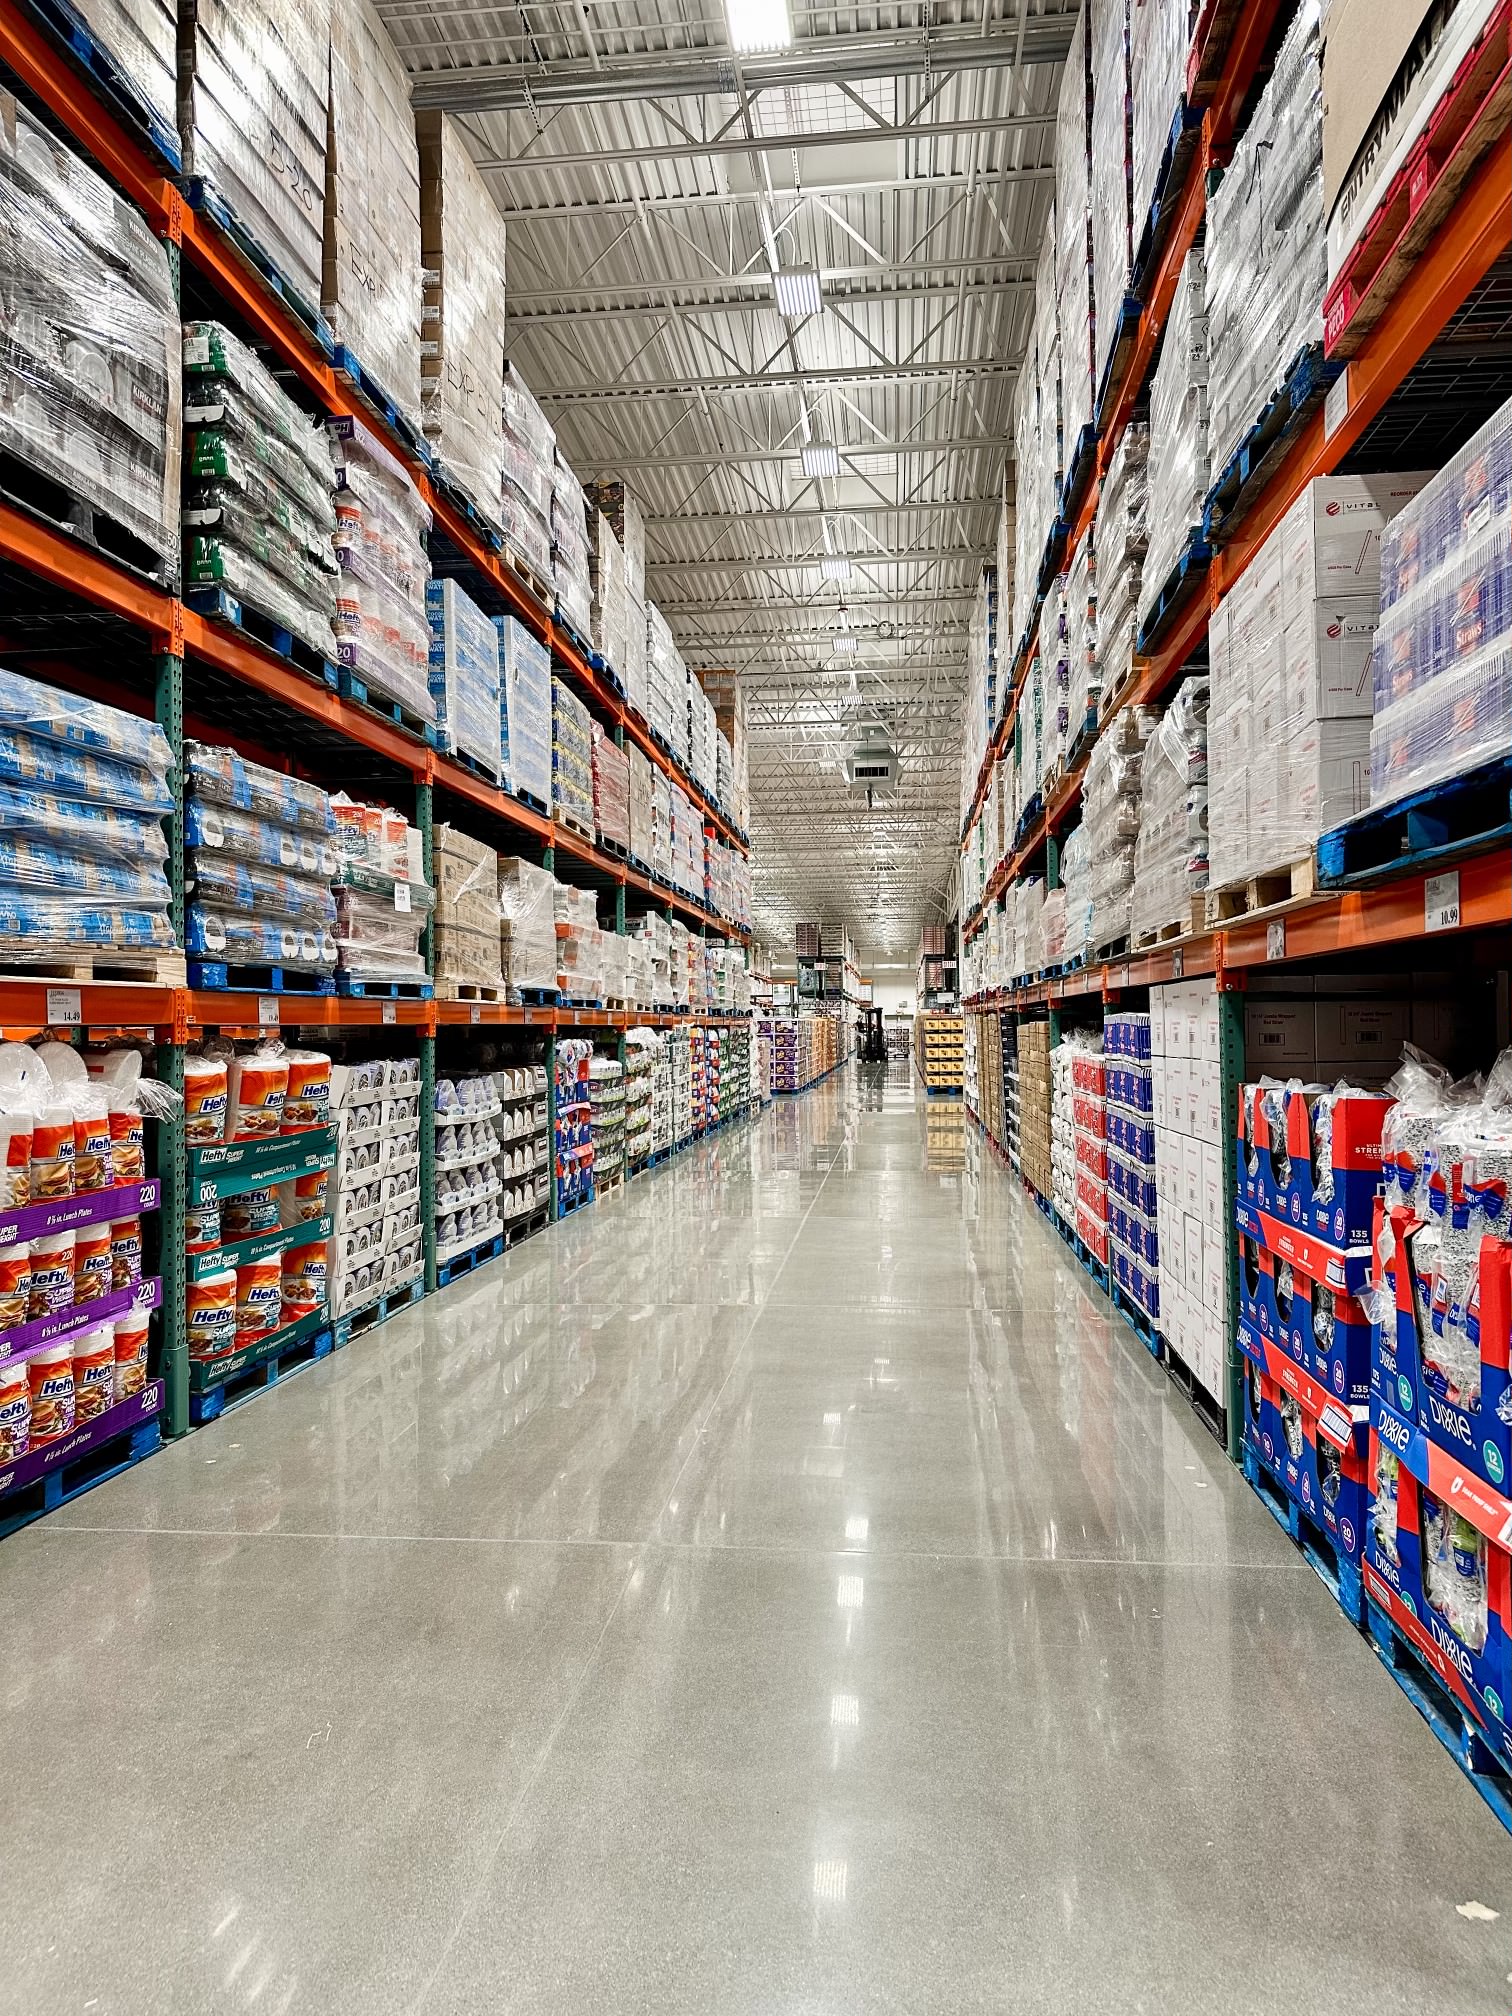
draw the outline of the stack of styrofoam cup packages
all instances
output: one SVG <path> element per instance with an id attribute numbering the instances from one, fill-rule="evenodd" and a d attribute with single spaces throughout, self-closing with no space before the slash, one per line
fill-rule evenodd
<path id="1" fill-rule="evenodd" d="M 142 1077 L 140 1052 L 120 1049 L 88 1056 L 61 1042 L 0 1045 L 0 1211 L 90 1198 L 99 1214 L 73 1228 L 0 1247 L 0 1461 L 9 1463 L 141 1392 L 147 1378 L 148 1308 L 121 1309 L 91 1327 L 70 1327 L 52 1340 L 6 1334 L 52 1319 L 87 1326 L 89 1306 L 123 1290 L 139 1290 L 143 1277 L 142 1219 L 135 1194 L 121 1200 L 120 1216 L 110 1216 L 111 1193 L 142 1181 L 145 1175 L 143 1112 L 161 1116 L 176 1103 L 176 1094 Z"/>
<path id="2" fill-rule="evenodd" d="M 589 1091 L 593 1140 L 595 1193 L 599 1194 L 621 1181 L 625 1173 L 626 1109 L 625 1070 L 616 1058 L 595 1056 L 589 1066 Z"/>
<path id="3" fill-rule="evenodd" d="M 407 470 L 372 432 L 352 418 L 328 421 L 334 465 L 336 527 L 335 548 L 340 569 L 335 623 L 340 659 L 369 688 L 396 703 L 427 725 L 437 718 L 430 685 L 430 630 L 426 601 L 430 570 L 426 543 L 431 525 L 431 514 Z"/>
<path id="4" fill-rule="evenodd" d="M 217 321 L 186 323 L 183 343 L 185 448 L 185 587 L 190 590 L 220 588 L 283 628 L 326 662 L 336 659 L 337 557 L 333 546 L 332 459 L 326 431 L 298 407 L 249 348 Z"/>
<path id="5" fill-rule="evenodd" d="M 495 1125 L 500 1138 L 498 1168 L 502 1189 L 501 1213 L 506 1227 L 549 1206 L 550 1167 L 547 1071 L 543 1063 L 505 1066 L 495 1073 L 495 1082 L 503 1110 Z"/>
<path id="6" fill-rule="evenodd" d="M 437 1078 L 434 1112 L 437 1261 L 440 1265 L 495 1238 L 503 1229 L 501 1198 L 503 1186 L 496 1166 L 501 1144 L 496 1124 L 504 1108 L 492 1074 Z"/>
<path id="7" fill-rule="evenodd" d="M 693 1060 L 689 1028 L 679 1027 L 667 1033 L 667 1052 L 671 1069 L 671 1113 L 674 1143 L 680 1146 L 692 1136 L 695 1124 L 693 1085 Z"/>
<path id="8" fill-rule="evenodd" d="M 463 756 L 485 776 L 497 782 L 501 774 L 503 749 L 500 685 L 500 636 L 493 621 L 452 579 L 431 578 L 426 590 L 426 608 L 430 626 L 429 687 L 435 710 L 438 746 L 445 752 Z"/>
<path id="9" fill-rule="evenodd" d="M 0 957 L 8 964 L 112 950 L 154 952 L 174 945 L 162 819 L 172 807 L 169 743 L 154 724 L 0 670 L 0 887 Z"/>
<path id="10" fill-rule="evenodd" d="M 625 1045 L 625 1157 L 627 1172 L 631 1174 L 643 1166 L 655 1150 L 654 1099 L 655 1064 L 662 1046 L 659 1033 L 651 1029 L 636 1028 L 627 1031 Z"/>
<path id="11" fill-rule="evenodd" d="M 308 1226 L 314 1233 L 329 1212 L 329 1171 L 323 1169 L 188 1206 L 185 1223 L 187 1253 L 219 1257 L 216 1265 L 201 1264 L 187 1288 L 186 1327 L 189 1357 L 206 1362 L 268 1341 L 278 1331 L 322 1310 L 328 1302 L 329 1255 L 324 1234 L 264 1257 L 237 1258 L 219 1249 L 288 1228 Z M 243 1050 L 218 1041 L 185 1060 L 185 1133 L 190 1149 L 227 1144 L 259 1144 L 329 1126 L 331 1116 L 332 1063 L 326 1052 L 286 1048 L 279 1040 L 266 1038 Z"/>
<path id="12" fill-rule="evenodd" d="M 423 877 L 422 833 L 392 808 L 359 803 L 340 793 L 331 800 L 340 862 L 335 889 L 337 912 L 336 935 L 341 971 L 357 982 L 420 982 L 426 975 L 420 940 L 435 897 Z"/>
<path id="13" fill-rule="evenodd" d="M 332 1104 L 337 1126 L 337 1145 L 331 1297 L 333 1315 L 340 1317 L 363 1309 L 424 1275 L 420 1177 L 420 1065 L 417 1057 L 370 1060 L 332 1068 Z"/>
<path id="14" fill-rule="evenodd" d="M 230 748 L 191 742 L 186 745 L 185 845 L 190 898 L 186 911 L 186 949 L 197 958 L 231 964 L 271 964 L 313 974 L 331 974 L 337 964 L 336 909 L 331 883 L 338 866 L 334 816 L 328 794 L 319 787 L 247 761 Z"/>

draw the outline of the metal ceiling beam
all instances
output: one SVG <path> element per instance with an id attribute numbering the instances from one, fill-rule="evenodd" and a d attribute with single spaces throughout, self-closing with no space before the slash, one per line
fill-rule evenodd
<path id="1" fill-rule="evenodd" d="M 588 285 L 565 279 L 558 288 L 509 290 L 514 304 L 546 310 L 568 299 L 577 304 L 601 303 L 611 305 L 622 302 L 627 294 L 649 295 L 654 292 L 682 296 L 702 285 L 720 290 L 720 297 L 713 305 L 728 306 L 732 290 L 750 290 L 768 305 L 772 303 L 772 280 L 764 265 L 705 281 L 688 274 L 658 278 L 640 277 L 615 283 Z M 938 281 L 979 274 L 1006 273 L 1016 278 L 1034 277 L 1035 261 L 989 253 L 973 258 L 937 260 L 919 256 L 905 268 L 911 279 L 933 285 Z M 877 280 L 883 271 L 876 263 L 844 265 L 824 265 L 823 284 Z"/>
<path id="2" fill-rule="evenodd" d="M 935 362 L 773 371 L 751 375 L 689 376 L 679 380 L 610 382 L 602 384 L 574 384 L 540 389 L 537 396 L 547 406 L 595 404 L 612 401 L 693 398 L 703 395 L 773 390 L 785 386 L 813 387 L 953 378 L 965 374 L 980 378 L 1010 378 L 1016 376 L 1019 364 L 1005 359 L 954 358 Z"/>
<path id="3" fill-rule="evenodd" d="M 585 306 L 574 305 L 572 293 L 565 288 L 555 308 L 547 305 L 548 297 L 540 296 L 542 306 L 527 313 L 517 312 L 518 297 L 506 296 L 506 323 L 517 329 L 551 325 L 614 322 L 630 319 L 684 318 L 714 314 L 763 314 L 776 312 L 768 280 L 764 295 L 733 295 L 722 299 L 641 301 L 624 298 L 648 292 L 645 282 L 627 282 L 615 301 Z M 826 305 L 863 308 L 927 301 L 938 304 L 946 297 L 944 285 L 884 287 L 852 291 L 831 290 L 826 293 Z M 1032 295 L 1034 280 L 1027 275 L 1014 280 L 967 283 L 961 291 L 968 298 Z"/>
<path id="4" fill-rule="evenodd" d="M 908 503 L 871 503 L 765 509 L 694 511 L 666 514 L 644 514 L 644 523 L 649 526 L 740 526 L 748 523 L 785 522 L 853 518 L 898 517 L 920 512 L 980 510 L 985 507 L 997 507 L 1001 500 L 995 495 L 964 497 L 952 496 L 942 500 L 915 499 Z"/>
<path id="5" fill-rule="evenodd" d="M 667 574 L 743 574 L 760 571 L 789 572 L 793 571 L 814 572 L 820 567 L 821 554 L 803 556 L 762 555 L 738 557 L 714 557 L 697 560 L 646 560 L 647 570 Z M 851 554 L 854 567 L 858 570 L 954 562 L 984 564 L 987 556 L 977 547 L 920 547 L 897 555 Z"/>
<path id="6" fill-rule="evenodd" d="M 889 610 L 904 607 L 938 608 L 956 604 L 968 605 L 974 600 L 974 588 L 943 589 L 926 593 L 893 593 L 883 590 L 858 590 L 851 584 L 835 583 L 838 616 L 838 591 L 845 586 L 847 614 L 854 614 L 858 608 L 880 604 Z M 766 599 L 732 599 L 721 595 L 715 603 L 686 600 L 669 601 L 658 598 L 658 606 L 665 619 L 675 628 L 679 620 L 691 617 L 757 613 L 787 617 L 791 612 L 791 603 Z M 700 649 L 700 639 L 691 640 L 695 650 Z"/>
<path id="7" fill-rule="evenodd" d="M 510 61 L 422 71 L 412 76 L 412 101 L 416 107 L 462 113 L 544 108 L 665 97 L 734 96 L 741 85 L 747 94 L 799 85 L 862 81 L 879 77 L 924 76 L 1064 61 L 1070 46 L 1074 16 L 1025 16 L 1011 33 L 989 37 L 978 24 L 963 30 L 936 29 L 926 36 L 886 31 L 803 37 L 788 53 L 741 58 L 739 68 L 725 51 L 668 52 L 663 58 L 617 57 L 607 70 L 590 62 L 538 63 Z"/>
<path id="8" fill-rule="evenodd" d="M 764 193 L 750 189 L 585 197 L 555 204 L 498 206 L 510 225 L 581 221 L 614 214 L 652 215 L 693 209 L 730 208 L 758 201 Z M 778 188 L 777 195 L 835 200 L 855 196 L 940 189 L 971 190 L 973 174 L 959 171 L 846 179 L 830 183 L 803 181 L 800 189 Z M 612 150 L 599 155 L 534 155 L 489 169 L 514 182 L 521 168 L 550 169 L 613 165 L 622 160 L 640 161 L 657 157 L 654 152 L 626 150 L 623 155 Z M 1052 179 L 1053 168 L 1035 165 L 987 171 L 994 189 Z M 955 131 L 999 131 L 998 122 L 960 122 L 958 126 L 919 128 L 909 137 L 931 137 Z M 863 139 L 873 136 L 860 133 L 848 137 Z M 795 143 L 783 141 L 784 152 Z"/>
<path id="9" fill-rule="evenodd" d="M 705 142 L 647 144 L 554 153 L 546 150 L 517 156 L 483 155 L 476 164 L 486 173 L 517 177 L 520 173 L 616 166 L 625 162 L 696 163 L 715 156 L 780 154 L 880 142 L 905 143 L 1003 133 L 1052 130 L 1057 120 L 1054 110 L 1042 114 L 980 119 L 908 122 L 900 121 L 861 127 L 774 134 L 729 132 Z M 997 181 L 1054 180 L 1054 166 L 1044 164 L 982 171 Z M 843 183 L 831 190 L 805 186 L 799 194 L 854 194 L 856 185 Z M 957 175 L 939 179 L 966 185 L 966 178 Z M 745 192 L 745 200 L 754 200 L 758 191 Z M 878 186 L 893 187 L 896 178 Z M 626 207 L 639 207 L 635 198 Z"/>
<path id="10" fill-rule="evenodd" d="M 683 453 L 666 455 L 617 454 L 598 459 L 590 455 L 573 455 L 572 464 L 580 476 L 599 474 L 628 476 L 664 471 L 683 472 L 704 467 L 759 466 L 775 463 L 799 464 L 799 443 L 795 441 L 766 450 L 721 452 L 716 448 L 705 450 L 693 447 Z M 839 448 L 843 474 L 845 463 L 882 455 L 931 455 L 954 451 L 968 452 L 985 449 L 1011 454 L 1013 445 L 1005 436 L 963 435 L 906 441 L 881 441 L 852 448 Z"/>

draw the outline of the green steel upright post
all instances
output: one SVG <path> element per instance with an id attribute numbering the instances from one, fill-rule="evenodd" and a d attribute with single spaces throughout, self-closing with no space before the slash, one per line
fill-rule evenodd
<path id="1" fill-rule="evenodd" d="M 1245 1072 L 1244 1002 L 1242 993 L 1231 986 L 1223 986 L 1220 972 L 1219 1013 L 1219 1055 L 1225 1239 L 1224 1244 L 1225 1385 L 1228 1454 L 1236 1464 L 1242 1462 L 1242 1360 L 1237 1347 L 1238 1317 L 1238 1279 L 1236 1225 L 1238 1191 L 1238 1152 L 1235 1119 L 1239 1091 Z"/>
<path id="2" fill-rule="evenodd" d="M 165 1382 L 165 1431 L 171 1436 L 183 1435 L 189 1428 L 189 1372 L 186 1330 L 186 1221 L 187 1153 L 182 1101 L 173 1115 L 157 1123 L 157 1175 L 162 1186 L 158 1224 L 162 1294 L 160 1318 L 162 1376 Z M 185 891 L 183 828 L 184 665 L 182 656 L 165 651 L 154 659 L 156 721 L 167 738 L 173 755 L 169 781 L 174 805 L 166 820 L 172 927 L 177 944 L 184 943 Z M 184 1087 L 185 1031 L 176 1018 L 171 1041 L 158 1048 L 157 1075 L 182 1096 Z"/>
<path id="3" fill-rule="evenodd" d="M 1051 891 L 1059 889 L 1060 848 L 1058 840 L 1053 836 L 1048 836 L 1046 844 L 1046 890 Z"/>
<path id="4" fill-rule="evenodd" d="M 421 1208 L 426 1294 L 435 1293 L 438 1285 L 435 1153 L 436 1036 L 427 1032 L 420 1037 L 420 1110 Z M 421 834 L 423 872 L 427 885 L 434 888 L 434 786 L 428 781 L 417 781 L 415 823 Z M 420 935 L 426 973 L 435 974 L 433 906 Z"/>

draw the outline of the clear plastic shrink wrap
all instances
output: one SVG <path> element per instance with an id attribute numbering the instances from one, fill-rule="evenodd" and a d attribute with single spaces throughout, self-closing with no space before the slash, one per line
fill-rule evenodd
<path id="1" fill-rule="evenodd" d="M 1179 561 L 1190 530 L 1200 525 L 1210 481 L 1208 442 L 1208 333 L 1205 262 L 1201 247 L 1193 247 L 1182 264 L 1151 389 L 1148 473 L 1148 548 L 1143 569 L 1140 618 L 1147 617 Z"/>
<path id="2" fill-rule="evenodd" d="M 374 434 L 354 419 L 342 418 L 328 422 L 335 475 L 335 548 L 340 571 L 335 621 L 340 659 L 372 688 L 428 722 L 436 718 L 429 682 L 430 629 L 426 599 L 431 570 L 425 544 L 431 525 L 430 513 L 407 470 Z"/>
<path id="3" fill-rule="evenodd" d="M 1190 923 L 1190 899 L 1206 890 L 1208 877 L 1207 832 L 1207 734 L 1208 684 L 1204 678 L 1189 678 L 1182 684 L 1146 746 L 1141 775 L 1140 827 L 1135 849 L 1130 928 L 1135 939 L 1175 923 Z"/>
<path id="4" fill-rule="evenodd" d="M 1157 181 L 1178 106 L 1184 95 L 1187 62 L 1196 7 L 1191 0 L 1130 0 L 1130 68 L 1132 95 L 1131 193 L 1133 250 L 1136 256 L 1153 206 Z"/>
<path id="5" fill-rule="evenodd" d="M 1088 836 L 1092 914 L 1091 943 L 1100 950 L 1129 934 L 1135 850 L 1140 821 L 1141 782 L 1146 743 L 1157 722 L 1152 709 L 1125 707 L 1111 718 L 1093 749 L 1084 779 L 1084 826 Z"/>
<path id="6" fill-rule="evenodd" d="M 502 961 L 505 981 L 516 1002 L 526 990 L 553 991 L 557 985 L 555 882 L 550 872 L 517 857 L 501 857 L 498 863 L 498 891 Z"/>
<path id="7" fill-rule="evenodd" d="M 591 838 L 593 830 L 593 787 L 591 719 L 584 705 L 561 680 L 552 679 L 552 802 L 555 814 L 571 823 Z"/>
<path id="8" fill-rule="evenodd" d="M 592 627 L 592 592 L 589 563 L 586 496 L 574 473 L 558 452 L 555 463 L 551 507 L 552 555 L 552 576 L 558 610 L 581 637 L 588 638 Z"/>
<path id="9" fill-rule="evenodd" d="M 0 92 L 0 448 L 78 499 L 114 519 L 158 561 L 176 561 L 180 538 L 181 389 L 180 320 L 166 253 L 140 213 L 51 135 L 13 96 Z"/>
<path id="10" fill-rule="evenodd" d="M 177 132 L 178 9 L 176 0 L 71 0 L 87 26 L 137 86 L 167 129 Z"/>
<path id="11" fill-rule="evenodd" d="M 420 831 L 389 807 L 359 803 L 342 794 L 331 800 L 340 864 L 335 881 L 337 912 L 336 934 L 340 967 L 355 978 L 378 981 L 422 978 L 426 971 L 419 941 L 434 904 L 434 893 L 422 878 L 423 851 Z"/>
<path id="12" fill-rule="evenodd" d="M 165 950 L 174 946 L 165 863 L 167 850 L 160 820 L 171 808 L 169 744 L 157 726 L 0 669 L 0 956 L 12 963 L 69 955 L 84 949 Z"/>
<path id="13" fill-rule="evenodd" d="M 419 167 L 407 72 L 371 0 L 333 0 L 330 52 L 330 107 L 325 189 L 322 308 L 337 341 L 347 347 L 415 428 L 421 424 L 422 287 Z"/>
<path id="14" fill-rule="evenodd" d="M 437 982 L 452 986 L 464 984 L 502 989 L 498 864 L 495 850 L 447 824 L 435 827 L 432 850 L 436 888 L 436 904 L 433 937 L 434 971 Z"/>
<path id="15" fill-rule="evenodd" d="M 440 749 L 465 755 L 490 778 L 499 778 L 502 756 L 499 638 L 495 624 L 452 579 L 432 579 L 426 587 L 426 605 L 430 623 L 430 690 L 435 709 Z"/>
<path id="16" fill-rule="evenodd" d="M 332 972 L 337 962 L 336 907 L 330 884 L 340 865 L 330 796 L 318 787 L 247 761 L 230 748 L 189 742 L 185 751 L 186 949 L 195 957 L 234 964 L 277 964 L 315 972 Z"/>
<path id="17" fill-rule="evenodd" d="M 1092 88 L 1088 62 L 1086 9 L 1077 12 L 1060 88 L 1055 153 L 1056 285 L 1065 450 L 1068 462 L 1083 429 L 1091 425 L 1094 399 L 1093 356 L 1091 178 L 1089 127 Z"/>
<path id="18" fill-rule="evenodd" d="M 489 523 L 499 523 L 504 461 L 503 429 L 505 224 L 453 118 L 441 112 L 419 111 L 415 120 L 420 152 L 422 255 L 425 272 L 424 322 L 426 345 L 421 367 L 424 429 L 444 471 Z"/>
<path id="19" fill-rule="evenodd" d="M 1130 288 L 1133 241 L 1131 198 L 1132 111 L 1129 68 L 1130 0 L 1090 0 L 1089 42 L 1092 79 L 1091 148 L 1093 269 L 1095 333 L 1095 387 L 1101 388 L 1118 331 L 1122 307 Z"/>
<path id="20" fill-rule="evenodd" d="M 1095 523 L 1081 542 L 1066 574 L 1066 615 L 1069 724 L 1073 742 L 1078 735 L 1089 709 L 1095 707 L 1100 697 L 1098 638 L 1099 612 L 1099 572 Z"/>
<path id="21" fill-rule="evenodd" d="M 594 721 L 591 728 L 594 823 L 597 836 L 629 852 L 629 752 L 617 746 L 612 736 Z"/>
<path id="22" fill-rule="evenodd" d="M 1370 739 L 1370 802 L 1379 805 L 1507 754 L 1512 745 L 1512 405 L 1509 401 L 1384 529 L 1381 546 L 1381 616 L 1372 654 L 1374 709 Z"/>
<path id="23" fill-rule="evenodd" d="M 1322 341 L 1322 302 L 1327 277 L 1323 182 L 1320 0 L 1301 0 L 1268 83 L 1209 204 L 1206 243 L 1210 370 L 1210 443 L 1213 468 L 1221 472 L 1302 348 Z"/>
<path id="24" fill-rule="evenodd" d="M 513 361 L 505 364 L 502 405 L 503 435 L 501 526 L 506 544 L 546 583 L 552 578 L 551 513 L 556 447 L 555 433 Z"/>
<path id="25" fill-rule="evenodd" d="M 1147 539 L 1147 472 L 1150 447 L 1149 423 L 1130 421 L 1114 450 L 1098 499 L 1094 531 L 1096 559 L 1096 649 L 1097 683 L 1100 693 L 1116 693 L 1132 670 Z"/>
<path id="26" fill-rule="evenodd" d="M 542 811 L 552 803 L 552 681 L 550 649 L 512 615 L 494 619 L 500 639 L 502 686 L 509 741 L 509 787 L 514 793 L 534 799 Z"/>
<path id="27" fill-rule="evenodd" d="M 309 304 L 321 299 L 332 0 L 180 0 L 179 115 L 186 174 L 204 178 Z"/>
<path id="28" fill-rule="evenodd" d="M 333 546 L 332 458 L 326 430 L 295 405 L 252 351 L 219 322 L 187 322 L 183 331 L 185 454 L 185 586 L 220 587 L 288 630 L 326 660 L 336 659 L 337 558 Z"/>

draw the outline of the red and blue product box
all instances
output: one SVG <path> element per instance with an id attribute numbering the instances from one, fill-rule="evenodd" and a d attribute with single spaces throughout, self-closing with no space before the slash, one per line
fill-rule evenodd
<path id="1" fill-rule="evenodd" d="M 1451 1311 L 1435 1291 L 1431 1241 L 1420 1237 L 1431 1228 L 1403 1207 L 1386 1214 L 1382 1206 L 1377 1229 L 1383 1277 L 1392 1294 L 1395 1322 L 1372 1329 L 1371 1392 L 1497 1491 L 1504 1490 L 1512 1473 L 1512 1245 L 1483 1236 L 1463 1309 Z M 1464 1391 L 1450 1384 L 1436 1363 L 1434 1342 L 1453 1321 L 1480 1355 L 1477 1386 Z"/>
<path id="2" fill-rule="evenodd" d="M 1382 1095 L 1351 1091 L 1336 1094 L 1305 1087 L 1267 1087 L 1251 1084 L 1241 1089 L 1238 1154 L 1240 1197 L 1257 1211 L 1338 1249 L 1362 1248 L 1370 1238 L 1374 1200 L 1381 1181 L 1382 1126 L 1393 1102 Z"/>
<path id="3" fill-rule="evenodd" d="M 1346 1559 L 1359 1562 L 1365 1538 L 1368 1409 L 1342 1404 L 1292 1360 L 1281 1346 L 1241 1324 L 1238 1343 L 1252 1373 L 1245 1379 L 1245 1438 L 1275 1479 L 1316 1525 L 1323 1528 Z"/>
<path id="4" fill-rule="evenodd" d="M 1276 1341 L 1297 1365 L 1333 1397 L 1352 1406 L 1367 1404 L 1371 1393 L 1372 1324 L 1360 1300 L 1315 1281 L 1293 1264 L 1272 1254 L 1251 1237 L 1239 1235 L 1239 1287 L 1241 1320 L 1265 1339 Z"/>
<path id="5" fill-rule="evenodd" d="M 1380 1398 L 1372 1406 L 1368 1459 L 1369 1495 L 1368 1530 L 1363 1570 L 1365 1593 L 1475 1719 L 1505 1764 L 1512 1764 L 1512 1551 L 1512 1504 Z M 1435 1528 L 1441 1554 L 1450 1556 L 1449 1572 L 1430 1591 L 1427 1564 Z M 1455 1601 L 1456 1584 L 1470 1592 L 1470 1601 Z"/>

